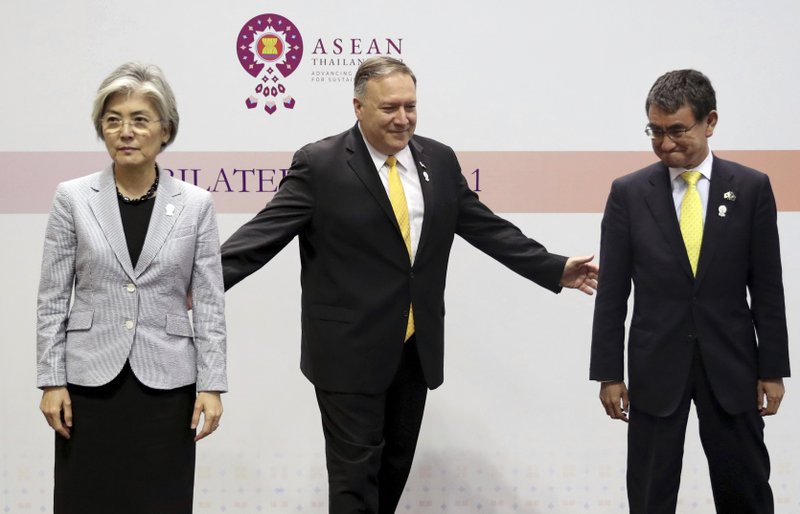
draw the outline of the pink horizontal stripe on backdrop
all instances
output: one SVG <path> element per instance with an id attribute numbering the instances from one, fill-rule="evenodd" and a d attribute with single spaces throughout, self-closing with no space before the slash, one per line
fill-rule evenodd
<path id="1" fill-rule="evenodd" d="M 480 198 L 496 212 L 513 213 L 602 213 L 611 182 L 614 178 L 647 165 L 656 159 L 651 152 L 576 152 L 457 152 L 464 174 L 472 188 L 480 187 Z M 221 213 L 256 213 L 272 197 L 282 175 L 291 162 L 292 152 L 167 152 L 158 159 L 161 166 L 172 170 L 187 181 L 213 191 L 217 211 Z M 58 183 L 102 169 L 110 161 L 106 152 L 0 152 L 0 172 L 3 180 L 0 189 L 0 214 L 49 212 L 55 188 Z M 780 211 L 800 211 L 800 151 L 718 151 L 718 155 L 764 171 L 770 175 Z M 430 175 L 435 181 L 435 170 L 429 170 Z"/>

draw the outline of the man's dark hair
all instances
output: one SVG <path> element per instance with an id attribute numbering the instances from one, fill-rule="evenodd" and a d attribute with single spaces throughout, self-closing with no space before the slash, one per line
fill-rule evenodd
<path id="1" fill-rule="evenodd" d="M 715 92 L 708 77 L 698 71 L 690 69 L 670 71 L 657 79 L 647 96 L 646 105 L 646 110 L 648 114 L 651 104 L 669 114 L 675 113 L 682 107 L 687 104 L 691 107 L 696 121 L 700 121 L 713 110 L 716 110 L 716 101 Z"/>

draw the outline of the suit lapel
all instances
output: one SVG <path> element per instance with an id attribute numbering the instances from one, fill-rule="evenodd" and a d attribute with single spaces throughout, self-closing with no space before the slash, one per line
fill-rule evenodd
<path id="1" fill-rule="evenodd" d="M 669 170 L 663 165 L 658 165 L 649 178 L 652 188 L 646 196 L 646 201 L 663 235 L 669 244 L 681 266 L 688 275 L 692 277 L 692 271 L 681 233 L 672 196 L 672 190 L 669 178 Z"/>
<path id="2" fill-rule="evenodd" d="M 122 224 L 118 203 L 112 165 L 109 165 L 98 177 L 92 188 L 96 193 L 89 202 L 90 207 L 104 235 L 116 257 L 126 274 L 130 277 L 134 276 L 133 269 Z"/>
<path id="3" fill-rule="evenodd" d="M 714 255 L 722 240 L 729 224 L 729 218 L 735 214 L 735 203 L 724 200 L 724 194 L 728 191 L 736 192 L 735 175 L 728 171 L 721 160 L 715 157 L 713 161 L 711 178 L 703 232 L 703 236 L 698 265 L 698 270 L 694 288 L 697 288 L 711 265 Z M 720 215 L 720 205 L 725 207 L 724 217 Z"/>
<path id="4" fill-rule="evenodd" d="M 409 144 L 410 149 L 416 165 L 423 197 L 424 207 L 423 221 L 419 240 L 416 255 L 420 255 L 430 232 L 430 225 L 434 208 L 434 183 L 432 176 L 435 170 L 429 169 L 427 156 L 424 153 L 424 147 L 416 140 L 412 137 Z"/>
<path id="5" fill-rule="evenodd" d="M 137 279 L 154 259 L 165 242 L 175 222 L 179 216 L 183 206 L 183 201 L 177 181 L 159 169 L 159 185 L 144 244 L 134 272 Z"/>
<path id="6" fill-rule="evenodd" d="M 385 188 L 376 169 L 373 161 L 356 125 L 347 135 L 345 139 L 345 146 L 347 151 L 350 155 L 347 160 L 348 164 L 359 178 L 376 201 L 380 206 L 395 228 L 402 239 L 402 234 Z"/>

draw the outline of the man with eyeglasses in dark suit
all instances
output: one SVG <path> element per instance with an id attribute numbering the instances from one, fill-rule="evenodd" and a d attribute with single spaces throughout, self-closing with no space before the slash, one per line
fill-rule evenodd
<path id="1" fill-rule="evenodd" d="M 767 514 L 775 511 L 769 482 L 770 462 L 763 435 L 764 417 L 777 413 L 784 392 L 783 377 L 789 377 L 788 343 L 775 202 L 768 175 L 711 154 L 708 144 L 718 121 L 714 89 L 706 76 L 695 70 L 678 70 L 663 75 L 654 84 L 645 102 L 649 122 L 645 131 L 660 162 L 613 181 L 602 223 L 601 268 L 593 327 L 590 378 L 601 382 L 600 399 L 609 417 L 628 422 L 628 493 L 631 514 L 675 513 L 678 494 L 686 426 L 692 400 L 697 410 L 701 440 L 708 460 L 716 512 Z M 623 378 L 624 330 L 631 284 L 634 289 L 634 304 L 628 339 L 629 394 Z"/>

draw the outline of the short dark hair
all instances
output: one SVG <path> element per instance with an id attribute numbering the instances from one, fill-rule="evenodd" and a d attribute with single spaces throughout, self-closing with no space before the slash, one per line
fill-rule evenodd
<path id="1" fill-rule="evenodd" d="M 716 95 L 710 81 L 703 73 L 692 69 L 685 69 L 667 72 L 656 80 L 647 97 L 645 108 L 648 114 L 651 105 L 655 106 L 667 113 L 671 114 L 676 112 L 687 103 L 691 108 L 696 121 L 700 121 L 712 111 L 716 109 Z"/>
<path id="2" fill-rule="evenodd" d="M 384 77 L 394 73 L 402 73 L 410 76 L 415 86 L 417 81 L 415 76 L 411 69 L 401 60 L 390 57 L 382 56 L 369 58 L 363 61 L 359 67 L 354 78 L 354 96 L 360 100 L 363 100 L 366 93 L 367 82 L 372 79 Z"/>

